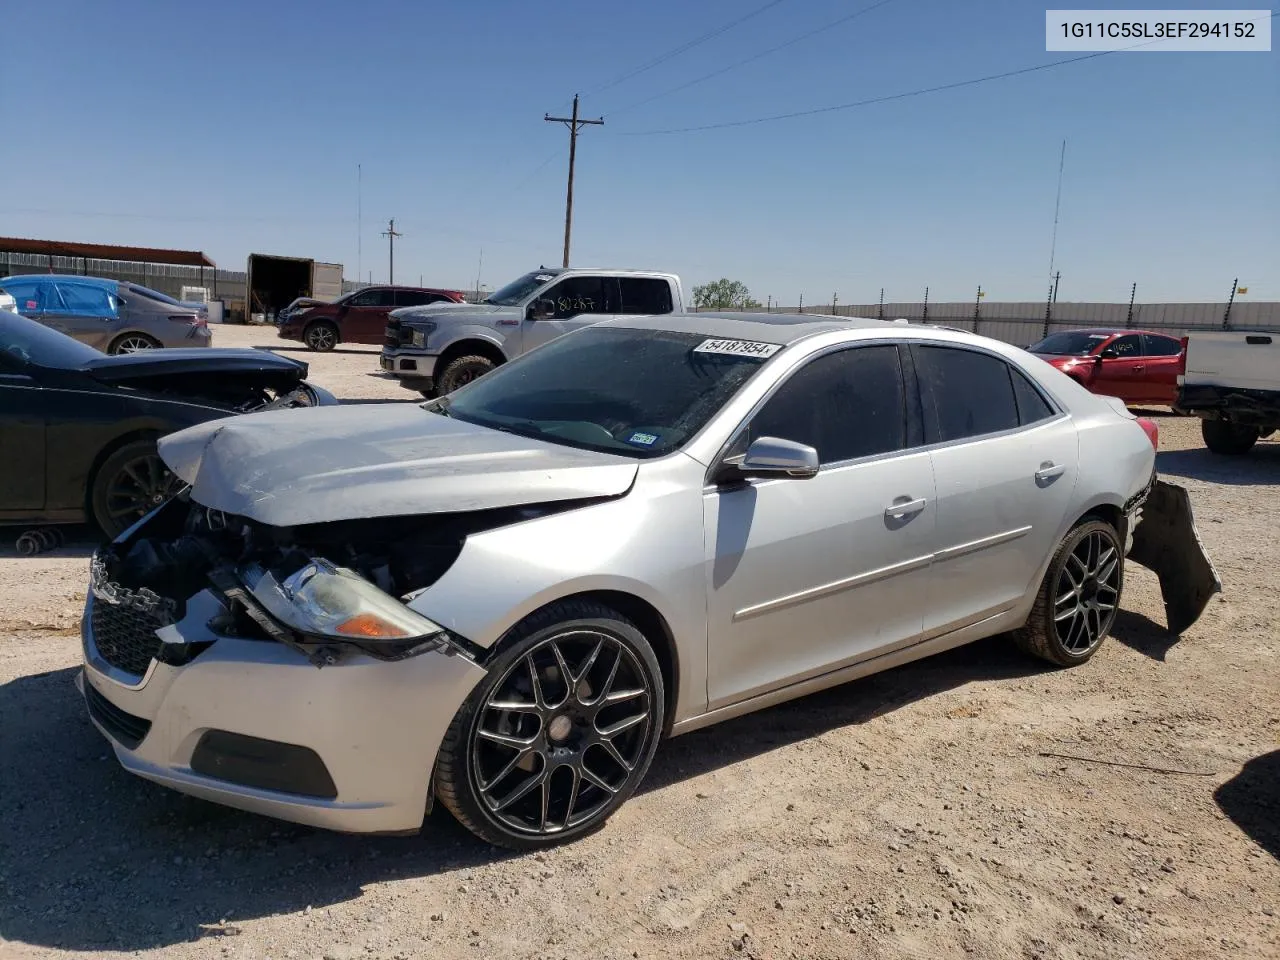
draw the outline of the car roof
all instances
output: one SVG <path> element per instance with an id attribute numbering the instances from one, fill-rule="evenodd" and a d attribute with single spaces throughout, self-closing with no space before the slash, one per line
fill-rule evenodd
<path id="1" fill-rule="evenodd" d="M 875 319 L 818 315 L 739 312 L 701 312 L 694 314 L 674 314 L 626 317 L 605 321 L 606 325 L 638 329 L 648 329 L 697 334 L 718 338 L 746 340 L 787 345 L 816 334 L 861 329 L 903 330 L 905 326 Z"/>
<path id="2" fill-rule="evenodd" d="M 1142 329 L 1126 328 L 1079 328 L 1067 330 L 1054 331 L 1055 334 L 1081 334 L 1106 336 L 1140 334 L 1165 337 L 1171 339 L 1179 339 L 1168 334 L 1163 334 Z"/>
<path id="3" fill-rule="evenodd" d="M 71 274 L 45 274 L 15 275 L 0 277 L 0 289 L 7 282 L 45 282 L 56 281 L 60 283 L 65 283 L 96 287 L 111 290 L 117 290 L 120 282 L 110 279 Z"/>

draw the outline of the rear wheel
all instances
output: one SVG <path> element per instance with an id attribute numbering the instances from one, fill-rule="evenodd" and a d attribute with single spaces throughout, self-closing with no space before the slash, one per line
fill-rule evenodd
<path id="1" fill-rule="evenodd" d="M 439 395 L 446 395 L 496 368 L 496 363 L 490 358 L 478 355 L 469 355 L 456 358 L 449 362 L 436 382 Z"/>
<path id="2" fill-rule="evenodd" d="M 1073 528 L 1060 545 L 1049 565 L 1027 623 L 1013 633 L 1015 641 L 1027 652 L 1060 666 L 1072 666 L 1085 662 L 1092 657 L 1112 628 L 1123 588 L 1123 551 L 1118 532 L 1107 522 L 1092 519 Z"/>
<path id="3" fill-rule="evenodd" d="M 339 334 L 336 326 L 328 321 L 316 321 L 309 325 L 304 332 L 304 341 L 309 349 L 318 352 L 332 351 L 339 341 Z"/>
<path id="4" fill-rule="evenodd" d="M 107 352 L 112 355 L 124 354 L 159 348 L 162 346 L 160 342 L 151 336 L 140 333 L 128 333 L 121 336 L 111 343 Z"/>
<path id="5" fill-rule="evenodd" d="M 514 628 L 506 648 L 455 716 L 441 744 L 434 780 L 437 796 L 462 824 L 488 843 L 515 849 L 535 849 L 562 843 L 598 829 L 635 790 L 649 767 L 663 724 L 664 694 L 661 672 L 651 646 L 636 626 L 612 609 L 596 603 L 572 601 L 555 604 Z"/>
<path id="6" fill-rule="evenodd" d="M 108 538 L 113 539 L 147 513 L 159 506 L 183 487 L 182 482 L 168 470 L 159 456 L 154 440 L 138 440 L 126 444 L 107 457 L 94 476 L 90 493 L 90 504 L 94 521 Z"/>
<path id="7" fill-rule="evenodd" d="M 1204 419 L 1202 423 L 1202 435 L 1208 449 L 1215 453 L 1225 455 L 1241 455 L 1249 452 L 1260 437 L 1260 428 L 1218 420 Z"/>

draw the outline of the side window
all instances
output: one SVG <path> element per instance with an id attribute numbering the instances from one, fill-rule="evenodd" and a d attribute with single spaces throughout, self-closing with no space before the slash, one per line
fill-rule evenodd
<path id="1" fill-rule="evenodd" d="M 931 440 L 946 442 L 1017 428 L 1020 423 L 1019 412 L 1008 365 L 1001 358 L 974 351 L 947 347 L 925 346 L 917 349 L 917 371 L 925 398 L 926 407 L 932 414 Z"/>
<path id="2" fill-rule="evenodd" d="M 420 306 L 435 303 L 442 298 L 438 295 L 422 291 L 406 290 L 395 290 L 394 301 L 396 307 Z"/>
<path id="3" fill-rule="evenodd" d="M 1033 424 L 1053 417 L 1056 413 L 1026 376 L 1016 368 L 1011 366 L 1010 370 L 1020 424 L 1025 425 Z"/>
<path id="4" fill-rule="evenodd" d="M 618 312 L 617 279 L 613 278 L 579 276 L 568 278 L 549 289 L 543 296 L 556 304 L 556 318 L 565 319 L 586 313 L 604 314 Z"/>
<path id="5" fill-rule="evenodd" d="M 116 313 L 108 292 L 102 288 L 79 284 L 58 283 L 57 286 L 61 294 L 64 306 L 68 313 L 93 317 L 111 317 Z"/>
<path id="6" fill-rule="evenodd" d="M 1148 356 L 1176 356 L 1181 353 L 1182 345 L 1179 340 L 1166 336 L 1150 334 L 1144 334 L 1144 353 Z"/>
<path id="7" fill-rule="evenodd" d="M 621 296 L 621 312 L 628 314 L 662 314 L 671 313 L 673 309 L 670 287 L 667 281 L 651 278 L 621 277 L 619 281 Z"/>
<path id="8" fill-rule="evenodd" d="M 0 281 L 4 288 L 15 300 L 15 309 L 17 313 L 23 314 L 39 313 L 42 309 L 43 298 L 41 286 L 29 281 L 15 282 Z"/>
<path id="9" fill-rule="evenodd" d="M 848 349 L 816 358 L 789 376 L 749 424 L 747 442 L 764 435 L 801 442 L 816 449 L 823 464 L 900 450 L 906 446 L 906 411 L 898 348 L 890 345 Z"/>
<path id="10" fill-rule="evenodd" d="M 1142 356 L 1142 348 L 1141 335 L 1132 334 L 1116 338 L 1104 349 L 1114 350 L 1121 359 Z"/>
<path id="11" fill-rule="evenodd" d="M 351 299 L 349 305 L 355 307 L 389 307 L 394 305 L 393 296 L 393 291 L 385 289 L 370 289 L 361 292 Z"/>

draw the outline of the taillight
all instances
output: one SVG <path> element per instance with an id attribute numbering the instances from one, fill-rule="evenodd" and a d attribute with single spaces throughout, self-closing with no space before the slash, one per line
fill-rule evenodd
<path id="1" fill-rule="evenodd" d="M 1181 337 L 1181 348 L 1179 356 L 1178 369 L 1178 374 L 1185 374 L 1186 370 L 1187 355 L 1189 340 L 1188 336 Z"/>
<path id="2" fill-rule="evenodd" d="M 168 320 L 175 322 L 182 322 L 194 326 L 200 326 L 204 321 L 198 315 L 184 314 L 182 315 L 169 315 Z"/>
<path id="3" fill-rule="evenodd" d="M 1146 434 L 1153 447 L 1154 450 L 1158 451 L 1158 425 L 1153 421 L 1147 418 L 1138 417 L 1136 421 Z"/>

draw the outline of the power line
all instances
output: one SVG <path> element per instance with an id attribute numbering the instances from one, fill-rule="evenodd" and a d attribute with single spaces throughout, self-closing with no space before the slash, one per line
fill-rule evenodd
<path id="1" fill-rule="evenodd" d="M 785 1 L 786 0 L 771 0 L 768 3 L 714 30 L 701 35 L 625 73 L 601 86 L 589 91 L 588 95 L 595 95 L 670 60 L 694 47 L 721 35 L 738 25 L 761 14 Z"/>
<path id="2" fill-rule="evenodd" d="M 679 92 L 753 62 L 855 19 L 896 0 L 878 0 L 873 3 L 852 13 L 770 48 L 672 88 L 608 113 L 610 117 L 632 110 L 661 98 Z"/>
<path id="3" fill-rule="evenodd" d="M 669 135 L 745 126 L 810 116 L 914 97 L 1037 72 L 1131 50 L 1157 43 L 1165 42 L 1164 37 L 1115 49 L 1099 51 L 1047 63 L 919 89 L 840 104 L 755 118 L 686 127 L 641 131 L 619 131 L 620 136 L 646 136 Z M 1280 14 L 1272 13 L 1269 17 L 1260 19 L 1273 19 Z"/>

